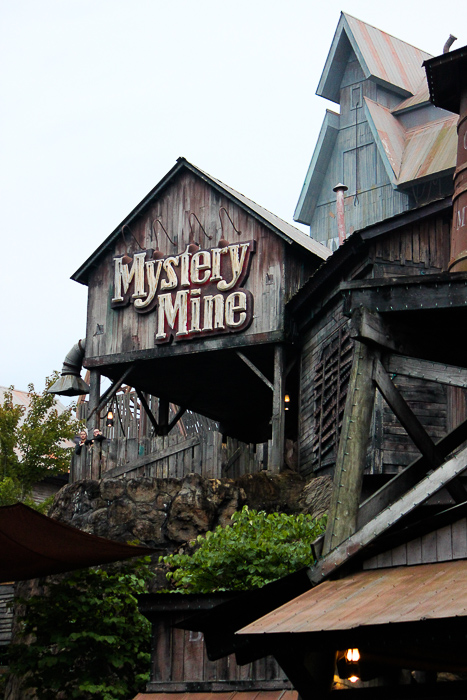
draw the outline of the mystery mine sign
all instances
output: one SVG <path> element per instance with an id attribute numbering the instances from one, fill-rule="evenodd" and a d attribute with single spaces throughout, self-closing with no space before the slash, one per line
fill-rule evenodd
<path id="1" fill-rule="evenodd" d="M 244 331 L 253 319 L 253 295 L 242 287 L 248 276 L 252 254 L 255 250 L 255 240 L 219 248 L 190 252 L 190 246 L 180 255 L 156 259 L 151 248 L 134 254 L 131 263 L 125 264 L 123 255 L 114 258 L 114 293 L 111 303 L 112 308 L 117 309 L 132 304 L 137 313 L 157 313 L 155 339 L 157 343 L 169 342 L 172 338 L 180 340 L 215 334 Z"/>

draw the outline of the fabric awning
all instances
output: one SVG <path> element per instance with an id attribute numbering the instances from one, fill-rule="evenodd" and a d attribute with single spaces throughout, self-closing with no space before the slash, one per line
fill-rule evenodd
<path id="1" fill-rule="evenodd" d="M 237 634 L 266 634 L 332 632 L 350 630 L 367 626 L 384 625 L 388 623 L 402 623 L 467 616 L 467 560 L 365 571 L 335 581 L 326 581 L 240 630 Z"/>
<path id="2" fill-rule="evenodd" d="M 0 507 L 0 582 L 16 581 L 56 574 L 96 565 L 108 563 L 137 556 L 151 554 L 154 550 L 146 547 L 129 545 L 88 534 L 39 513 L 21 503 L 15 505 Z"/>

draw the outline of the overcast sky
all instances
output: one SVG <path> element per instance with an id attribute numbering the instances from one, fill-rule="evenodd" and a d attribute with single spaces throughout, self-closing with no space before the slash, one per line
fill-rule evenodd
<path id="1" fill-rule="evenodd" d="M 45 376 L 58 369 L 71 346 L 85 334 L 87 289 L 68 278 L 181 156 L 291 222 L 326 107 L 336 108 L 314 94 L 342 10 L 437 56 L 451 32 L 459 37 L 453 48 L 467 44 L 467 2 L 452 0 L 446 4 L 429 0 L 348 0 L 343 4 L 311 0 L 0 0 L 1 107 L 0 111 L 1 331 L 1 385 L 25 389 L 30 381 L 42 390 Z"/>

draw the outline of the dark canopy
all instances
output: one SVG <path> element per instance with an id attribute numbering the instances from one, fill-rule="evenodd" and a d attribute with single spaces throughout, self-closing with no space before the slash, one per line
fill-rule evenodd
<path id="1" fill-rule="evenodd" d="M 129 545 L 88 534 L 39 513 L 21 503 L 15 505 L 0 507 L 0 582 L 23 580 L 70 571 L 81 568 L 108 563 L 128 558 L 150 554 L 153 550 L 146 547 Z"/>

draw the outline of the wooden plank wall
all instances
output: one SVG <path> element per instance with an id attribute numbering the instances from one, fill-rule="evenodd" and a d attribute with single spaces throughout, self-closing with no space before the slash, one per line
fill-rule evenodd
<path id="1" fill-rule="evenodd" d="M 355 270 L 347 275 L 347 279 L 352 279 L 357 268 L 367 270 L 366 277 L 373 279 L 421 274 L 438 273 L 446 269 L 449 258 L 449 222 L 444 215 L 437 215 L 430 219 L 406 226 L 373 240 L 370 245 L 366 265 L 364 260 L 357 261 Z M 316 442 L 320 435 L 318 403 L 322 398 L 319 392 L 320 364 L 323 351 L 347 320 L 343 315 L 340 300 L 331 306 L 320 316 L 308 334 L 303 345 L 301 359 L 301 382 L 299 437 L 300 452 L 299 457 L 300 472 L 305 475 L 316 473 L 329 473 L 333 471 L 335 458 L 335 446 L 328 442 L 325 450 L 316 450 Z M 467 413 L 466 393 L 462 390 L 448 389 L 442 385 L 418 379 L 394 376 L 394 382 L 431 437 L 437 439 L 455 426 Z M 411 462 L 419 454 L 407 434 L 378 392 L 372 420 L 371 438 L 368 452 L 367 473 L 395 473 Z M 341 279 L 336 275 L 336 288 Z"/>
<path id="2" fill-rule="evenodd" d="M 284 269 L 290 248 L 283 239 L 253 218 L 248 213 L 194 175 L 187 172 L 161 194 L 158 200 L 151 203 L 131 227 L 134 238 L 127 232 L 128 253 L 140 252 L 135 239 L 143 250 L 156 247 L 152 224 L 155 219 L 161 220 L 175 244 L 171 243 L 156 223 L 159 248 L 165 255 L 177 255 L 185 250 L 193 235 L 203 249 L 215 248 L 223 234 L 232 244 L 256 240 L 256 252 L 252 257 L 250 274 L 244 286 L 254 295 L 254 320 L 250 327 L 241 334 L 246 337 L 257 334 L 283 330 L 284 320 Z M 86 351 L 86 358 L 99 358 L 117 353 L 129 353 L 156 348 L 155 337 L 157 315 L 154 311 L 143 314 L 136 313 L 132 305 L 125 308 L 112 309 L 110 303 L 113 295 L 114 273 L 113 256 L 125 253 L 124 239 L 120 237 L 113 246 L 100 260 L 99 266 L 90 274 L 89 285 Z M 218 215 L 222 207 L 226 208 L 240 235 L 236 233 L 228 220 L 223 217 L 224 235 Z M 215 336 L 215 340 L 229 348 L 229 334 Z M 197 216 L 210 239 L 206 237 L 193 217 L 189 218 L 192 211 Z M 303 251 L 302 258 L 313 259 L 311 264 L 317 265 L 313 256 Z M 185 344 L 188 353 L 193 351 L 194 340 Z"/>
<path id="3" fill-rule="evenodd" d="M 199 684 L 197 690 L 206 690 L 239 689 L 279 689 L 291 687 L 285 675 L 273 657 L 264 657 L 252 663 L 241 666 L 237 665 L 234 654 L 215 661 L 210 661 L 207 656 L 202 633 L 172 628 L 174 620 L 165 618 L 152 622 L 152 636 L 153 642 L 151 678 L 146 690 L 162 692 L 182 692 L 190 689 L 188 684 L 195 682 Z"/>
<path id="4" fill-rule="evenodd" d="M 309 335 L 302 349 L 300 375 L 300 388 L 299 437 L 299 471 L 306 476 L 313 472 L 326 473 L 334 468 L 335 456 L 335 440 L 333 446 L 327 444 L 326 454 L 321 454 L 320 450 L 316 450 L 316 440 L 319 435 L 319 426 L 316 421 L 317 413 L 317 405 L 320 401 L 316 390 L 317 370 L 321 361 L 323 349 L 338 334 L 339 329 L 348 325 L 348 319 L 344 318 L 341 301 L 326 314 Z"/>
<path id="5" fill-rule="evenodd" d="M 9 644 L 11 640 L 13 617 L 13 611 L 9 604 L 13 601 L 14 593 L 14 585 L 7 583 L 5 584 L 0 584 L 0 646 L 3 645 Z"/>
<path id="6" fill-rule="evenodd" d="M 224 447 L 215 422 L 191 411 L 185 413 L 168 436 L 154 436 L 152 426 L 145 411 L 141 407 L 135 392 L 125 391 L 117 396 L 114 402 L 114 427 L 105 427 L 106 410 L 101 414 L 100 427 L 107 440 L 92 447 L 83 449 L 80 455 L 73 455 L 72 460 L 70 482 L 88 478 L 100 478 L 118 476 L 169 478 L 182 478 L 190 473 L 197 473 L 207 478 L 236 478 L 244 474 L 255 473 L 267 467 L 268 445 L 250 445 L 228 437 Z M 99 474 L 91 475 L 91 450 L 98 450 Z M 158 398 L 146 394 L 146 399 L 154 415 L 158 414 Z M 88 405 L 86 401 L 80 405 L 79 419 L 85 420 Z M 177 407 L 170 404 L 169 420 L 176 414 Z"/>
<path id="7" fill-rule="evenodd" d="M 463 518 L 453 523 L 379 554 L 365 561 L 363 567 L 365 569 L 374 569 L 398 566 L 406 566 L 418 564 L 448 561 L 467 558 L 467 519 Z"/>

